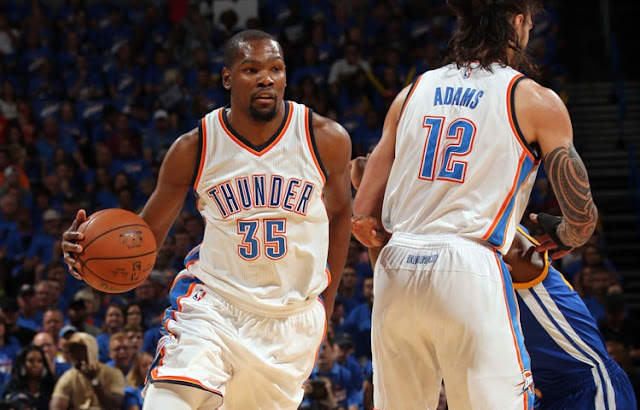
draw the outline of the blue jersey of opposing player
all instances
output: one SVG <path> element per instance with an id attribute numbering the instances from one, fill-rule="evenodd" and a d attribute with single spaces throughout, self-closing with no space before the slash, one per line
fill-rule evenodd
<path id="1" fill-rule="evenodd" d="M 534 279 L 524 283 L 516 283 L 517 275 L 513 276 L 520 312 L 520 318 L 525 339 L 525 344 L 531 359 L 531 367 L 537 394 L 536 409 L 637 409 L 636 402 L 631 383 L 625 373 L 607 352 L 606 345 L 597 325 L 582 300 L 560 273 L 550 263 L 548 257 L 532 252 L 532 262 L 537 258 L 542 271 Z M 534 241 L 521 226 L 519 231 L 532 241 L 524 246 L 531 247 Z M 515 272 L 520 268 L 508 260 Z"/>

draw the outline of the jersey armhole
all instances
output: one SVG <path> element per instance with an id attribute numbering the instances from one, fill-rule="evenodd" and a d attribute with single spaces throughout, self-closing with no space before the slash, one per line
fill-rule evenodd
<path id="1" fill-rule="evenodd" d="M 515 91 L 518 84 L 523 80 L 527 78 L 523 75 L 519 75 L 510 85 L 509 94 L 509 115 L 512 121 L 513 128 L 520 142 L 533 158 L 537 163 L 541 158 L 539 151 L 532 145 L 528 143 L 522 132 L 517 119 L 515 107 Z"/>
<path id="2" fill-rule="evenodd" d="M 206 130 L 204 125 L 206 117 L 201 119 L 198 123 L 198 148 L 195 166 L 191 182 L 194 189 L 196 189 L 198 184 L 203 162 L 202 153 L 203 155 L 206 135 Z"/>
<path id="3" fill-rule="evenodd" d="M 313 111 L 310 107 L 306 107 L 306 131 L 308 138 L 312 155 L 317 167 L 323 178 L 325 182 L 328 176 L 325 168 L 320 157 L 315 137 L 313 130 L 313 124 L 312 120 L 313 116 Z"/>

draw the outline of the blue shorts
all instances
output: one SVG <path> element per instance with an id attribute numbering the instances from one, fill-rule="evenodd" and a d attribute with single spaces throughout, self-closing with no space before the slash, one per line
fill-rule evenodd
<path id="1" fill-rule="evenodd" d="M 614 393 L 614 397 L 609 397 L 599 384 L 594 383 L 594 377 L 590 375 L 573 383 L 564 384 L 564 388 L 556 390 L 552 392 L 543 393 L 541 399 L 536 399 L 534 409 L 556 410 L 593 410 L 602 408 L 606 408 L 610 410 L 618 410 L 637 409 L 636 400 L 632 384 L 624 371 L 617 364 L 613 363 L 607 366 L 609 375 L 609 379 Z"/>

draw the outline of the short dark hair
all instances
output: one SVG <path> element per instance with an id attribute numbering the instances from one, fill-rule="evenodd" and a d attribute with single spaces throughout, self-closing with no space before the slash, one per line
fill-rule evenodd
<path id="1" fill-rule="evenodd" d="M 276 37 L 264 31 L 251 29 L 242 31 L 233 36 L 226 42 L 224 56 L 224 63 L 227 68 L 231 67 L 234 61 L 237 57 L 240 46 L 244 43 L 252 41 L 269 40 L 275 41 L 280 47 L 282 49 Z"/>

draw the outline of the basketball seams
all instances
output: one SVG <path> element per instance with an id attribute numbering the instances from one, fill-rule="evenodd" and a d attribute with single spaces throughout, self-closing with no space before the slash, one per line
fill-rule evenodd
<path id="1" fill-rule="evenodd" d="M 93 288 L 106 293 L 123 293 L 131 290 L 138 286 L 147 279 L 155 263 L 155 258 L 158 250 L 154 235 L 146 221 L 136 213 L 119 208 L 110 208 L 95 212 L 91 215 L 76 229 L 84 235 L 84 240 L 78 243 L 83 246 L 83 250 L 77 257 L 85 282 Z"/>

